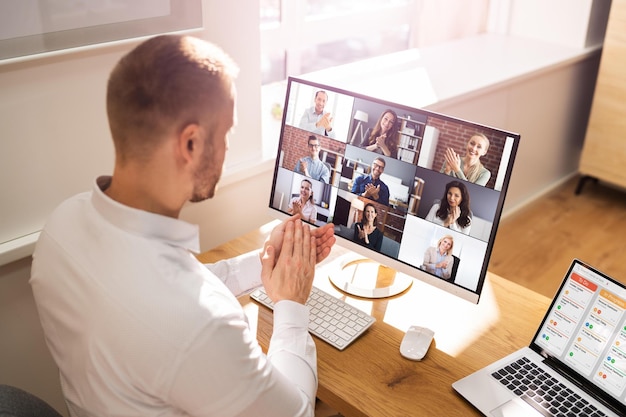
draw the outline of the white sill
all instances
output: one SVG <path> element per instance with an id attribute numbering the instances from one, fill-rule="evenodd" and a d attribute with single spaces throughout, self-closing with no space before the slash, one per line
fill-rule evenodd
<path id="1" fill-rule="evenodd" d="M 550 70 L 577 62 L 600 50 L 601 44 L 583 48 L 577 48 L 539 41 L 534 39 L 493 34 L 483 34 L 422 49 L 412 49 L 388 55 L 303 75 L 303 78 L 417 108 L 422 108 L 444 104 L 508 84 L 515 83 Z"/>
<path id="2" fill-rule="evenodd" d="M 427 108 L 432 110 L 494 90 L 580 61 L 600 52 L 601 45 L 579 48 L 544 42 L 534 39 L 493 34 L 484 34 L 421 49 L 412 49 L 302 75 L 301 78 L 416 108 Z M 286 81 L 262 87 L 263 160 L 275 159 L 280 131 L 280 120 L 273 116 L 276 106 L 282 111 L 286 87 Z"/>

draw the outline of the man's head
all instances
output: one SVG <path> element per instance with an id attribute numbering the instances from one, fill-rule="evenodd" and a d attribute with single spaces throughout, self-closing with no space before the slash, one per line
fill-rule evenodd
<path id="1" fill-rule="evenodd" d="M 385 162 L 383 158 L 379 157 L 378 157 L 373 160 L 371 168 L 371 175 L 373 179 L 377 180 L 384 171 L 385 167 Z"/>
<path id="2" fill-rule="evenodd" d="M 310 135 L 308 138 L 308 146 L 309 154 L 312 159 L 318 159 L 321 146 L 318 138 L 314 135 Z"/>
<path id="3" fill-rule="evenodd" d="M 122 58 L 113 70 L 108 81 L 107 100 L 107 110 L 110 128 L 116 151 L 116 166 L 123 167 L 129 163 L 141 166 L 149 164 L 163 147 L 171 147 L 172 154 L 181 170 L 186 170 L 193 183 L 190 187 L 189 199 L 195 201 L 210 198 L 221 175 L 227 145 L 227 134 L 234 123 L 234 82 L 238 69 L 231 59 L 219 48 L 207 42 L 188 36 L 165 35 L 152 38 L 142 43 Z M 175 141 L 180 145 L 177 149 Z"/>
<path id="4" fill-rule="evenodd" d="M 315 104 L 315 113 L 320 114 L 323 112 L 328 98 L 328 96 L 326 92 L 322 90 L 316 92 L 314 100 Z"/>

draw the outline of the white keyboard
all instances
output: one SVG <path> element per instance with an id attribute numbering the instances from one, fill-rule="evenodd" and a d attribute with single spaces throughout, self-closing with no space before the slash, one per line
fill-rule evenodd
<path id="1" fill-rule="evenodd" d="M 375 318 L 348 304 L 344 301 L 329 294 L 313 286 L 309 299 L 306 304 L 310 308 L 309 329 L 310 333 L 340 350 L 344 349 L 356 339 L 375 322 Z M 262 287 L 255 290 L 250 294 L 251 298 L 273 310 L 273 303 Z"/>

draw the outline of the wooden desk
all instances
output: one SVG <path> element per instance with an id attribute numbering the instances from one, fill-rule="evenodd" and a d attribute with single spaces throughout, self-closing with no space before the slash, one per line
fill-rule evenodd
<path id="1" fill-rule="evenodd" d="M 451 388 L 451 383 L 529 343 L 549 304 L 549 299 L 493 274 L 489 274 L 480 302 L 475 305 L 416 280 L 406 292 L 388 299 L 370 300 L 346 295 L 335 288 L 329 281 L 327 273 L 335 265 L 332 261 L 348 251 L 336 246 L 331 257 L 318 267 L 314 285 L 341 298 L 374 316 L 378 320 L 364 335 L 343 351 L 339 351 L 314 337 L 318 349 L 319 398 L 346 416 L 431 416 L 435 415 L 456 416 L 481 415 Z M 432 328 L 436 334 L 428 354 L 421 362 L 414 362 L 403 358 L 399 352 L 399 346 L 405 331 L 412 323 Z M 271 227 L 271 223 L 266 226 L 200 255 L 199 260 L 207 263 L 234 256 L 260 247 Z M 267 350 L 272 330 L 272 312 L 244 296 L 240 300 L 262 347 Z"/>

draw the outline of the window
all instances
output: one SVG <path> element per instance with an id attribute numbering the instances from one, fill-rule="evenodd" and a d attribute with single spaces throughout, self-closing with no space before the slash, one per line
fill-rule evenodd
<path id="1" fill-rule="evenodd" d="M 407 49 L 426 46 L 452 39 L 476 34 L 486 31 L 490 0 L 354 0 L 260 0 L 261 58 L 262 84 L 267 84 L 286 79 L 287 75 L 297 75 Z"/>
<path id="2" fill-rule="evenodd" d="M 478 34 L 486 31 L 490 0 L 271 0 L 260 0 L 260 9 L 262 104 L 262 120 L 265 155 L 270 156 L 274 155 L 278 133 L 279 121 L 284 98 L 285 79 L 289 76 L 294 76 L 404 50 L 411 48 L 422 47 L 457 38 Z"/>

